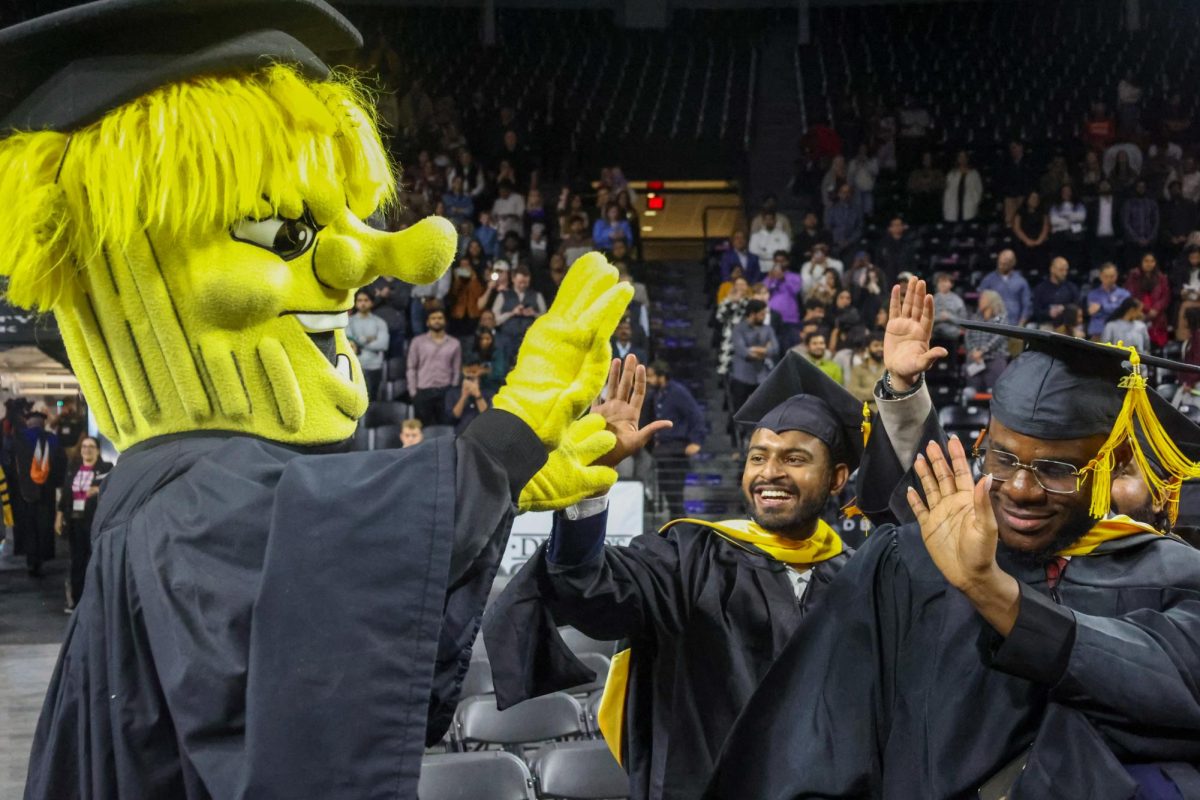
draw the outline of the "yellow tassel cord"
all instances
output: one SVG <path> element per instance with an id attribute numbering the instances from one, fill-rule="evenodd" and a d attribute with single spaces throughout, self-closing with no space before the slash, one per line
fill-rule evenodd
<path id="1" fill-rule="evenodd" d="M 864 402 L 862 412 L 863 420 L 860 428 L 863 440 L 863 445 L 865 448 L 870 436 L 872 426 L 871 417 L 870 403 Z"/>
<path id="2" fill-rule="evenodd" d="M 1122 378 L 1119 384 L 1126 392 L 1121 410 L 1108 439 L 1092 461 L 1081 470 L 1080 483 L 1090 472 L 1092 479 L 1091 516 L 1102 519 L 1109 513 L 1111 502 L 1111 483 L 1115 449 L 1128 440 L 1135 462 L 1141 470 L 1154 501 L 1163 505 L 1172 524 L 1177 520 L 1180 487 L 1183 480 L 1200 478 L 1200 466 L 1186 457 L 1163 429 L 1148 396 L 1146 379 L 1142 373 L 1140 357 L 1135 347 L 1120 344 L 1112 345 L 1129 351 L 1132 373 Z M 1139 427 L 1157 462 L 1166 473 L 1165 478 L 1157 474 L 1136 433 Z"/>

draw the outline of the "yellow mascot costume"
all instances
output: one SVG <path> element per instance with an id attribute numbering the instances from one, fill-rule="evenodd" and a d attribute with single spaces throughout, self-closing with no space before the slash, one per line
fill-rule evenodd
<path id="1" fill-rule="evenodd" d="M 531 327 L 506 387 L 461 436 L 403 450 L 341 453 L 368 404 L 363 376 L 344 333 L 355 290 L 383 274 L 420 284 L 441 276 L 455 253 L 455 231 L 445 219 L 429 218 L 398 234 L 376 232 L 362 221 L 395 194 L 393 173 L 365 94 L 350 76 L 332 73 L 315 53 L 360 47 L 358 31 L 321 0 L 101 0 L 0 30 L 0 57 L 9 91 L 0 98 L 0 216 L 10 241 L 0 268 L 10 303 L 55 314 L 80 384 L 103 432 L 123 451 L 100 500 L 86 590 L 73 617 L 37 730 L 26 798 L 414 798 L 422 748 L 447 729 L 483 608 L 517 509 L 558 509 L 612 485 L 616 473 L 591 463 L 615 443 L 600 417 L 585 412 L 608 374 L 609 338 L 631 294 L 600 255 L 586 256 L 573 267 L 551 309 Z"/>

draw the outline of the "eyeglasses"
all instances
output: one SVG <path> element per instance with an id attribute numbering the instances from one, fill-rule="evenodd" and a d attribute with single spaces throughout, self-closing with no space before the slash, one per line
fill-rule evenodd
<path id="1" fill-rule="evenodd" d="M 1014 479 L 1019 470 L 1024 469 L 1030 472 L 1042 489 L 1050 493 L 1059 494 L 1072 494 L 1078 491 L 1085 475 L 1076 467 L 1068 463 L 1044 459 L 1036 459 L 1027 464 L 1019 461 L 1015 455 L 991 447 L 976 451 L 974 455 L 982 461 L 981 471 L 991 475 L 994 481 L 1006 481 Z"/>

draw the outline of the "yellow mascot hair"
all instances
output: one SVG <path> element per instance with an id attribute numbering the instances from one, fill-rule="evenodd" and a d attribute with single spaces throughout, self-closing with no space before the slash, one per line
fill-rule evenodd
<path id="1" fill-rule="evenodd" d="M 150 228 L 183 238 L 200 230 L 227 227 L 245 217 L 262 213 L 264 200 L 274 211 L 299 216 L 302 188 L 316 181 L 343 188 L 350 209 L 362 219 L 395 197 L 393 169 L 380 139 L 369 98 L 353 77 L 336 73 L 323 82 L 304 79 L 290 66 L 272 65 L 252 75 L 204 77 L 168 84 L 114 110 L 95 123 L 69 134 L 50 131 L 20 132 L 0 141 L 0 224 L 10 237 L 10 255 L 0 263 L 0 275 L 8 275 L 7 299 L 16 306 L 52 311 L 74 293 L 64 291 L 80 266 L 104 248 L 122 248 Z"/>

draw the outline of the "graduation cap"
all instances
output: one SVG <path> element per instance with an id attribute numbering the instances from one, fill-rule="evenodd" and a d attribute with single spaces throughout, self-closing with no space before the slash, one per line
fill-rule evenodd
<path id="1" fill-rule="evenodd" d="M 829 446 L 834 463 L 846 463 L 852 471 L 857 468 L 863 452 L 864 426 L 869 424 L 869 413 L 864 405 L 839 384 L 800 354 L 790 351 L 735 413 L 734 420 L 738 423 L 779 433 L 796 430 L 810 434 Z"/>
<path id="2" fill-rule="evenodd" d="M 1009 365 L 993 389 L 990 413 L 1006 427 L 1023 435 L 1045 440 L 1075 439 L 1104 434 L 1108 437 L 1094 459 L 1080 471 L 1093 473 L 1091 514 L 1101 518 L 1109 512 L 1113 452 L 1127 441 L 1155 499 L 1164 503 L 1173 521 L 1177 513 L 1180 482 L 1200 477 L 1200 428 L 1147 387 L 1144 370 L 1147 365 L 1200 373 L 1200 367 L 1138 353 L 1136 348 L 1088 341 L 1051 332 L 973 320 L 955 320 L 962 327 L 1024 340 L 1025 350 Z"/>
<path id="3" fill-rule="evenodd" d="M 39 130 L 72 131 L 100 119 L 105 113 L 163 85 L 205 74 L 219 74 L 258 69 L 276 61 L 292 64 L 308 77 L 322 79 L 330 70 L 316 53 L 357 48 L 363 40 L 352 24 L 323 0 L 100 0 L 42 16 L 0 31 L 0 74 L 6 76 L 0 90 L 0 135 L 12 130 Z"/>

